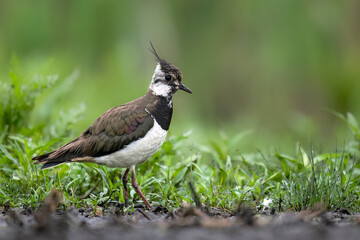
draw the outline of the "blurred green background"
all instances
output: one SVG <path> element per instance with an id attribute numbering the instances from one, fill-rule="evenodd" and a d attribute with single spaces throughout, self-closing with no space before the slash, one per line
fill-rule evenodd
<path id="1" fill-rule="evenodd" d="M 8 81 L 11 62 L 15 55 L 19 61 L 23 74 L 29 78 L 38 72 L 45 74 L 59 74 L 59 89 L 62 82 L 75 80 L 67 92 L 66 98 L 56 98 L 56 92 L 48 92 L 39 100 L 43 107 L 51 108 L 55 119 L 62 110 L 85 103 L 86 107 L 84 118 L 75 125 L 75 134 L 79 134 L 101 114 L 109 108 L 132 100 L 144 94 L 148 88 L 156 63 L 148 48 L 151 39 L 161 56 L 178 66 L 182 70 L 184 83 L 194 92 L 191 96 L 181 91 L 174 96 L 175 110 L 171 130 L 171 134 L 180 134 L 192 129 L 192 141 L 206 141 L 251 130 L 241 143 L 241 152 L 260 148 L 272 148 L 293 149 L 297 141 L 307 144 L 312 142 L 323 147 L 334 147 L 337 141 L 342 141 L 348 137 L 346 126 L 328 111 L 349 112 L 360 118 L 360 0 L 344 1 L 331 0 L 323 1 L 184 1 L 105 1 L 71 0 L 51 1 L 47 0 L 17 1 L 0 0 L 0 81 Z M 43 110 L 39 107 L 32 121 L 41 122 Z"/>

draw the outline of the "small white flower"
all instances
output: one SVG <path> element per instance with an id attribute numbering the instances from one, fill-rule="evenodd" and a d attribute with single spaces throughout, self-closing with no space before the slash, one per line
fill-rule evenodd
<path id="1" fill-rule="evenodd" d="M 272 199 L 270 198 L 265 198 L 262 203 L 263 207 L 263 212 L 264 210 L 269 208 L 269 204 L 273 203 L 272 202 Z"/>

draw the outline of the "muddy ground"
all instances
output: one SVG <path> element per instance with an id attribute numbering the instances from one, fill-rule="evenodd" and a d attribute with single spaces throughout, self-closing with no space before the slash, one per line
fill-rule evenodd
<path id="1" fill-rule="evenodd" d="M 183 208 L 172 211 L 160 206 L 156 207 L 151 210 L 144 209 L 141 205 L 131 210 L 125 210 L 121 204 L 109 202 L 95 209 L 70 207 L 66 209 L 62 205 L 62 195 L 60 191 L 53 190 L 46 198 L 43 205 L 37 209 L 0 207 L 0 238 L 9 240 L 16 239 L 49 239 L 53 240 L 62 239 L 90 240 L 95 239 L 133 239 L 146 240 L 169 239 L 173 240 L 182 239 L 245 239 L 249 240 L 254 239 L 289 239 L 293 240 L 314 239 L 343 240 L 360 239 L 360 214 L 355 214 L 343 209 L 333 212 L 324 211 L 319 207 L 315 210 L 310 210 L 299 212 L 276 213 L 274 209 L 258 211 L 244 207 L 231 211 L 205 207 L 197 200 L 197 207 L 188 206 L 185 202 Z"/>
<path id="2" fill-rule="evenodd" d="M 137 208 L 132 211 L 124 212 L 121 206 L 109 206 L 99 208 L 95 211 L 91 209 L 77 209 L 73 207 L 67 210 L 63 210 L 55 205 L 47 204 L 35 211 L 26 208 L 18 209 L 4 207 L 0 208 L 0 239 L 49 239 L 53 240 L 62 239 L 90 240 L 95 239 L 149 239 L 153 240 L 160 239 L 235 239 L 293 239 L 337 239 L 360 239 L 360 214 L 352 214 L 345 210 L 334 212 L 319 211 L 287 212 L 279 214 L 263 213 L 254 213 L 252 209 L 246 208 L 234 211 L 227 211 L 216 209 L 201 209 L 190 207 L 186 207 L 172 212 L 162 207 L 158 207 L 150 211 L 143 208 Z"/>

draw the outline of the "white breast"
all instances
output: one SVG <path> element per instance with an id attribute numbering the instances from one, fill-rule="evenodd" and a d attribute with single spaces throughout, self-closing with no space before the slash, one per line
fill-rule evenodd
<path id="1" fill-rule="evenodd" d="M 131 143 L 122 149 L 118 151 L 111 154 L 95 158 L 94 157 L 94 162 L 98 164 L 105 165 L 109 167 L 113 167 L 128 168 L 135 166 L 142 163 L 152 156 L 162 145 L 167 135 L 167 131 L 162 129 L 160 125 L 154 119 L 154 126 L 148 131 L 144 137 Z"/>

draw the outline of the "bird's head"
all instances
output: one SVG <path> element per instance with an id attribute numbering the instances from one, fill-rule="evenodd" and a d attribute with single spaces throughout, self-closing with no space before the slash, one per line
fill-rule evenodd
<path id="1" fill-rule="evenodd" d="M 175 92 L 180 89 L 189 93 L 192 93 L 192 91 L 182 83 L 182 74 L 179 68 L 163 59 L 159 57 L 158 53 L 156 51 L 151 42 L 150 43 L 151 47 L 150 51 L 154 54 L 158 63 L 154 72 L 151 83 L 149 89 L 153 91 L 154 94 L 160 96 L 168 98 L 172 97 Z"/>

